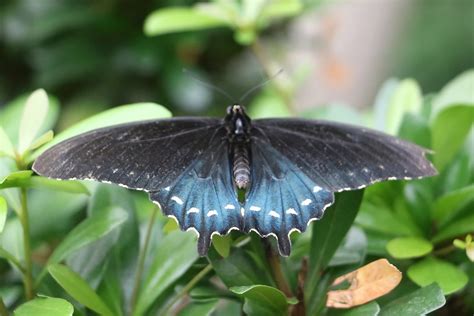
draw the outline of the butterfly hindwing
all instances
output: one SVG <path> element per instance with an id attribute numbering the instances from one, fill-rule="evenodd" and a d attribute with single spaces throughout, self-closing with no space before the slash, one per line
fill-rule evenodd
<path id="1" fill-rule="evenodd" d="M 379 132 L 363 128 L 332 122 L 297 119 L 263 119 L 253 121 L 253 139 L 259 139 L 287 158 L 310 178 L 317 181 L 321 187 L 334 192 L 361 188 L 376 182 L 387 180 L 419 178 L 436 174 L 436 170 L 425 157 L 427 150 L 413 144 Z"/>
<path id="2" fill-rule="evenodd" d="M 273 235 L 277 237 L 279 250 L 282 255 L 288 256 L 291 250 L 290 233 L 295 230 L 304 232 L 310 221 L 321 218 L 325 209 L 333 203 L 334 198 L 333 193 L 319 186 L 317 182 L 310 179 L 290 161 L 285 157 L 257 138 L 252 144 L 252 182 L 256 185 L 252 185 L 245 202 L 244 230 L 248 232 L 253 230 L 264 236 Z"/>
<path id="3" fill-rule="evenodd" d="M 211 148 L 206 152 L 180 176 L 175 181 L 165 188 L 155 192 L 150 192 L 150 198 L 159 203 L 165 215 L 175 218 L 183 230 L 194 229 L 198 234 L 198 253 L 203 256 L 207 253 L 213 233 L 224 235 L 233 229 L 241 230 L 242 224 L 241 208 L 233 188 L 226 142 L 222 144 Z"/>

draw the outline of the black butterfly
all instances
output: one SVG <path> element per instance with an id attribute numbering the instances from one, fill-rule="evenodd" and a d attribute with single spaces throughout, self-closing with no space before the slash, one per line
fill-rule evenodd
<path id="1" fill-rule="evenodd" d="M 280 254 L 286 256 L 291 252 L 290 234 L 293 230 L 303 232 L 312 220 L 320 219 L 325 209 L 334 202 L 334 192 L 358 189 L 382 180 L 410 179 L 436 175 L 436 170 L 425 157 L 426 150 L 410 143 L 373 130 L 331 122 L 297 119 L 260 119 L 252 122 L 241 105 L 229 106 L 225 120 L 213 118 L 176 118 L 132 123 L 95 130 L 67 140 L 49 149 L 35 161 L 33 168 L 38 174 L 58 179 L 87 179 L 116 184 L 132 189 L 147 191 L 152 201 L 160 206 L 165 214 L 176 219 L 182 230 L 195 230 L 198 235 L 198 249 L 200 256 L 207 253 L 213 234 L 226 234 L 234 229 L 246 232 L 255 231 L 263 237 L 271 235 L 277 237 Z M 246 190 L 245 201 L 239 202 L 237 195 L 238 189 Z"/>

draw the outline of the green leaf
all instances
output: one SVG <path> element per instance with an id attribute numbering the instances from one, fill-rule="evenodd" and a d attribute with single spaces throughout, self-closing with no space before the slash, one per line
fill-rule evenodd
<path id="1" fill-rule="evenodd" d="M 14 316 L 29 316 L 33 315 L 38 316 L 72 316 L 74 312 L 73 305 L 64 299 L 42 296 L 23 304 L 16 308 L 14 312 Z"/>
<path id="2" fill-rule="evenodd" d="M 263 270 L 259 269 L 258 265 L 248 252 L 246 252 L 242 249 L 234 249 L 227 258 L 222 258 L 215 250 L 211 248 L 208 254 L 208 257 L 216 273 L 222 281 L 227 287 L 238 286 L 243 286 L 255 284 L 271 284 L 267 274 Z"/>
<path id="3" fill-rule="evenodd" d="M 149 120 L 161 118 L 167 118 L 171 117 L 171 113 L 167 109 L 160 105 L 152 103 L 136 103 L 112 108 L 84 120 L 58 134 L 53 140 L 34 152 L 31 156 L 32 160 L 36 159 L 39 155 L 49 148 L 64 140 L 85 132 L 104 127 L 109 126 L 144 120 Z"/>
<path id="4" fill-rule="evenodd" d="M 243 310 L 248 316 L 257 315 L 287 315 L 288 304 L 296 304 L 295 300 L 288 301 L 287 297 L 278 289 L 265 285 L 252 285 L 250 286 L 245 286 L 231 287 L 229 290 L 246 299 Z"/>
<path id="5" fill-rule="evenodd" d="M 4 197 L 2 196 L 0 196 L 0 233 L 2 233 L 6 220 L 8 212 L 7 214 L 8 209 L 7 204 L 7 203 Z"/>
<path id="6" fill-rule="evenodd" d="M 344 192 L 336 195 L 335 203 L 330 208 L 326 210 L 322 219 L 313 223 L 313 232 L 309 260 L 308 277 L 305 286 L 305 304 L 310 315 L 315 313 L 317 301 L 315 298 L 318 281 L 322 271 L 328 264 L 353 223 L 359 209 L 361 203 L 364 190 Z"/>
<path id="7" fill-rule="evenodd" d="M 185 308 L 178 313 L 178 316 L 211 316 L 216 308 L 218 303 L 219 303 L 219 300 L 215 299 L 213 300 L 206 301 L 200 302 L 194 302 L 185 307 Z"/>
<path id="8" fill-rule="evenodd" d="M 231 235 L 222 236 L 215 234 L 212 238 L 212 244 L 216 250 L 222 257 L 227 258 L 229 255 L 232 240 L 230 236 Z"/>
<path id="9" fill-rule="evenodd" d="M 371 302 L 366 304 L 352 308 L 348 309 L 329 309 L 327 315 L 330 316 L 375 316 L 379 315 L 380 310 L 380 306 L 375 302 Z"/>
<path id="10" fill-rule="evenodd" d="M 24 170 L 26 171 L 19 171 L 13 172 L 8 175 L 2 179 L 0 179 L 0 189 L 22 186 L 22 184 L 28 182 L 29 179 L 33 173 L 33 172 L 29 170 Z"/>
<path id="11" fill-rule="evenodd" d="M 121 225 L 127 218 L 127 213 L 120 208 L 109 208 L 84 220 L 72 230 L 55 250 L 48 260 L 49 265 L 50 264 L 58 263 L 79 249 L 103 237 Z"/>
<path id="12" fill-rule="evenodd" d="M 403 296 L 389 303 L 383 307 L 379 315 L 382 316 L 399 316 L 404 315 L 408 316 L 413 315 L 426 315 L 438 309 L 444 305 L 446 301 L 441 288 L 435 283 L 434 283 Z"/>
<path id="13" fill-rule="evenodd" d="M 13 177 L 9 177 L 5 178 L 3 182 L 0 182 L 0 189 L 18 187 L 28 188 L 47 189 L 71 193 L 84 194 L 89 195 L 89 191 L 81 182 L 73 180 L 56 180 L 38 176 L 28 177 L 27 173 L 31 171 L 20 171 L 14 173 Z"/>
<path id="14" fill-rule="evenodd" d="M 410 266 L 407 272 L 408 275 L 411 280 L 420 286 L 426 286 L 434 282 L 438 283 L 445 295 L 455 292 L 463 288 L 468 283 L 468 277 L 464 272 L 454 265 L 446 261 L 430 257 L 428 257 Z"/>
<path id="15" fill-rule="evenodd" d="M 437 115 L 432 124 L 432 147 L 435 153 L 434 158 L 435 165 L 440 171 L 444 169 L 455 155 L 460 149 L 473 125 L 474 111 L 474 105 L 466 105 L 460 104 L 446 108 Z"/>
<path id="16" fill-rule="evenodd" d="M 22 116 L 20 120 L 19 131 L 19 142 L 18 149 L 20 153 L 24 153 L 28 149 L 35 139 L 40 131 L 46 118 L 48 113 L 49 103 L 48 96 L 42 88 L 33 92 L 28 98 L 24 107 Z"/>
<path id="17" fill-rule="evenodd" d="M 192 232 L 186 233 L 179 231 L 175 231 L 165 236 L 159 245 L 156 251 L 155 256 L 149 270 L 146 274 L 143 285 L 140 292 L 136 307 L 136 315 L 141 315 L 151 306 L 158 296 L 162 293 L 172 284 L 187 271 L 198 257 L 195 244 L 195 238 Z"/>
<path id="18" fill-rule="evenodd" d="M 428 241 L 422 238 L 414 237 L 401 237 L 393 239 L 388 243 L 386 247 L 389 254 L 393 257 L 397 259 L 402 259 L 415 258 L 423 256 L 429 253 L 433 250 L 433 245 Z"/>
<path id="19" fill-rule="evenodd" d="M 101 315 L 109 316 L 113 316 L 113 314 L 109 308 L 87 283 L 81 278 L 81 276 L 64 265 L 58 264 L 54 264 L 49 266 L 48 265 L 48 270 L 51 275 L 61 286 L 68 294 L 80 303 Z"/>
<path id="20" fill-rule="evenodd" d="M 367 239 L 363 230 L 360 228 L 352 226 L 343 241 L 339 246 L 336 251 L 334 255 L 329 262 L 328 266 L 337 266 L 362 263 L 362 262 L 365 257 L 367 246 Z"/>
<path id="21" fill-rule="evenodd" d="M 30 145 L 29 149 L 32 150 L 36 149 L 50 141 L 54 138 L 54 134 L 52 130 L 49 130 L 43 134 L 39 137 Z"/>
<path id="22" fill-rule="evenodd" d="M 446 194 L 436 199 L 432 208 L 432 215 L 437 221 L 441 225 L 448 222 L 455 217 L 457 213 L 456 211 L 460 209 L 464 206 L 474 201 L 474 185 L 470 185 L 457 190 L 453 191 Z"/>
<path id="23" fill-rule="evenodd" d="M 390 103 L 386 113 L 386 131 L 393 135 L 397 134 L 403 118 L 406 113 L 417 113 L 420 111 L 422 104 L 422 95 L 420 87 L 414 79 L 406 79 L 401 81 L 391 97 Z"/>
<path id="24" fill-rule="evenodd" d="M 294 16 L 302 12 L 303 8 L 303 3 L 299 0 L 274 0 L 264 6 L 259 19 L 266 19 L 270 20 L 283 18 L 290 17 Z"/>
<path id="25" fill-rule="evenodd" d="M 432 243 L 436 243 L 464 234 L 469 233 L 474 231 L 474 213 L 471 212 L 471 214 L 452 222 L 444 227 L 432 238 Z"/>
<path id="26" fill-rule="evenodd" d="M 12 158 L 15 158 L 15 150 L 13 145 L 9 137 L 6 133 L 4 129 L 0 126 L 0 158 L 3 154 Z"/>
<path id="27" fill-rule="evenodd" d="M 451 81 L 442 89 L 433 102 L 433 108 L 431 118 L 433 120 L 437 117 L 439 113 L 449 106 L 463 104 L 470 105 L 474 105 L 474 95 L 473 91 L 474 77 L 474 70 L 472 69 L 459 75 Z"/>
<path id="28" fill-rule="evenodd" d="M 149 36 L 159 35 L 169 33 L 187 31 L 193 31 L 217 27 L 226 26 L 229 24 L 223 19 L 209 15 L 202 11 L 193 8 L 181 7 L 174 7 L 172 8 L 166 8 L 154 11 L 145 19 L 144 30 L 145 34 Z"/>

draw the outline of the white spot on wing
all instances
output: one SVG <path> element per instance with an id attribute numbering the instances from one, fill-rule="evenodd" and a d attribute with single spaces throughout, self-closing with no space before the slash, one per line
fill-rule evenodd
<path id="1" fill-rule="evenodd" d="M 278 213 L 272 210 L 273 211 L 271 211 L 267 214 L 273 217 L 278 218 L 281 216 L 278 214 Z"/>
<path id="2" fill-rule="evenodd" d="M 187 212 L 187 214 L 194 213 L 199 213 L 200 210 L 199 209 L 195 207 L 191 207 Z"/>
<path id="3" fill-rule="evenodd" d="M 322 190 L 322 188 L 321 187 L 316 185 L 315 187 L 314 185 L 313 192 L 316 193 Z"/>
<path id="4" fill-rule="evenodd" d="M 295 209 L 291 208 L 290 208 L 286 210 L 286 213 L 289 214 L 298 215 L 298 214 Z"/>
<path id="5" fill-rule="evenodd" d="M 261 209 L 261 207 L 255 206 L 251 206 L 249 209 L 252 211 L 260 211 Z"/>
<path id="6" fill-rule="evenodd" d="M 366 168 L 363 168 L 363 172 L 367 173 L 370 171 Z"/>
<path id="7" fill-rule="evenodd" d="M 172 196 L 171 199 L 172 200 L 181 205 L 183 205 L 184 202 L 177 196 Z"/>
<path id="8" fill-rule="evenodd" d="M 379 168 L 383 170 L 386 168 L 382 165 L 379 165 Z"/>
<path id="9" fill-rule="evenodd" d="M 165 189 L 163 190 L 170 191 L 170 186 L 168 186 L 164 188 Z"/>
<path id="10" fill-rule="evenodd" d="M 305 199 L 301 204 L 301 205 L 306 206 L 312 203 L 312 200 L 310 199 Z"/>
<path id="11" fill-rule="evenodd" d="M 241 213 L 242 218 L 245 214 L 245 210 L 242 206 L 240 210 L 241 212 Z"/>
<path id="12" fill-rule="evenodd" d="M 208 217 L 215 216 L 217 215 L 217 211 L 215 210 L 210 210 L 207 214 Z"/>
<path id="13" fill-rule="evenodd" d="M 235 206 L 231 204 L 227 204 L 224 208 L 226 209 L 230 209 L 234 210 L 235 208 Z"/>

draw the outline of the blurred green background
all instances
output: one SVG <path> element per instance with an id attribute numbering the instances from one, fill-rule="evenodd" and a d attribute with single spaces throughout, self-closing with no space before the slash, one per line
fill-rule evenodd
<path id="1" fill-rule="evenodd" d="M 19 95 L 41 88 L 56 96 L 62 105 L 60 129 L 110 106 L 135 102 L 152 101 L 164 105 L 176 115 L 221 115 L 229 101 L 214 91 L 198 84 L 181 70 L 186 67 L 195 75 L 220 87 L 233 96 L 240 96 L 243 92 L 259 83 L 265 75 L 250 48 L 235 42 L 230 28 L 217 28 L 194 32 L 182 32 L 147 38 L 143 31 L 143 24 L 148 14 L 156 9 L 171 6 L 190 6 L 197 2 L 188 0 L 162 1 L 113 1 L 1 0 L 0 5 L 0 106 Z M 474 4 L 468 0 L 455 0 L 377 1 L 367 0 L 313 1 L 304 1 L 304 10 L 295 18 L 278 21 L 265 30 L 261 36 L 275 69 L 284 68 L 285 72 L 275 80 L 290 80 L 294 89 L 295 108 L 299 111 L 325 104 L 342 103 L 361 108 L 371 106 L 377 90 L 388 77 L 412 77 L 419 82 L 424 92 L 438 91 L 445 83 L 464 70 L 474 66 Z"/>

